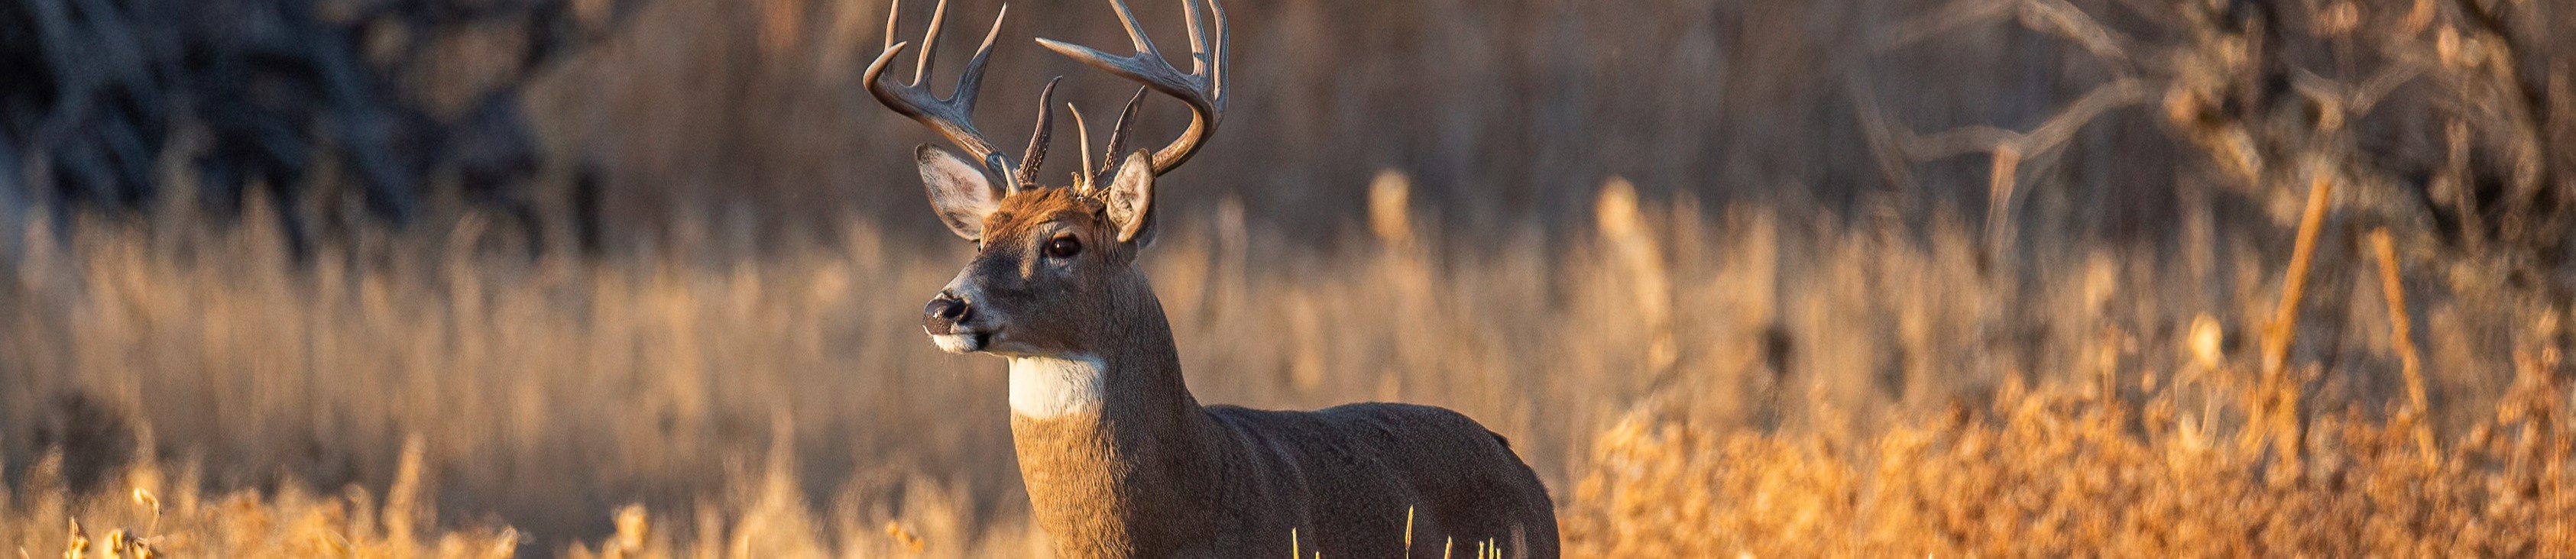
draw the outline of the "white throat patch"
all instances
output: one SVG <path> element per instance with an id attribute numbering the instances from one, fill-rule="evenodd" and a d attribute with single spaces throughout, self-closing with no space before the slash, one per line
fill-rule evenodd
<path id="1" fill-rule="evenodd" d="M 1070 414 L 1096 412 L 1102 407 L 1105 389 L 1105 364 L 1100 359 L 1086 356 L 1070 355 L 1047 357 L 1014 357 L 1009 359 L 1010 406 L 1015 415 L 1035 419 L 1046 419 Z"/>

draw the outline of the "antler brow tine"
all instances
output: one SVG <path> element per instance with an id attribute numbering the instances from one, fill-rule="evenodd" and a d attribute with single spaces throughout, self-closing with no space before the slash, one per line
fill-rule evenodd
<path id="1" fill-rule="evenodd" d="M 1029 144 L 1025 149 L 1014 181 L 1022 186 L 1037 184 L 1039 179 L 1037 174 L 1045 158 L 1051 139 L 1053 118 L 1052 103 L 1052 96 L 1058 83 L 1062 80 L 1063 76 L 1056 76 L 1048 81 L 1047 85 L 1042 89 L 1038 104 L 1038 113 Z"/>
<path id="2" fill-rule="evenodd" d="M 1094 186 L 1088 183 L 1097 173 L 1097 169 L 1089 158 L 1077 152 L 1083 171 L 1075 177 L 1078 189 L 1088 189 Z M 1081 145 L 1087 147 L 1090 143 L 1090 138 L 1084 118 L 1078 106 L 1068 103 L 1067 107 L 1075 122 L 1077 133 L 1077 138 Z"/>
<path id="3" fill-rule="evenodd" d="M 1126 104 L 1117 120 L 1107 141 L 1107 146 L 1101 157 L 1101 164 L 1096 175 L 1092 176 L 1090 183 L 1095 187 L 1107 184 L 1123 161 L 1119 157 L 1126 151 L 1128 142 L 1132 134 L 1131 126 L 1146 95 L 1148 89 L 1140 87 Z"/>

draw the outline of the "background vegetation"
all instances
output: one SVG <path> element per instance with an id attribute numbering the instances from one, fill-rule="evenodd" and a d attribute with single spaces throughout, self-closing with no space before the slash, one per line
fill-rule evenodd
<path id="1" fill-rule="evenodd" d="M 2542 1 L 2095 1 L 1510 3 L 1425 1 L 1232 4 L 1240 98 L 1212 147 L 1171 179 L 1170 232 L 1147 260 L 1201 400 L 1283 408 L 1390 398 L 1454 407 L 1512 438 L 1558 496 L 1570 550 L 1589 556 L 1938 555 L 2550 554 L 2576 545 L 2570 423 L 2568 204 L 2576 196 L 2576 41 L 2576 12 Z M 319 195 L 287 208 L 336 225 L 298 262 L 268 219 L 209 220 L 181 201 L 116 215 L 21 210 L 0 290 L 0 538 L 33 556 L 136 537 L 164 553 L 197 555 L 1014 556 L 1043 554 L 1012 465 L 998 363 L 937 353 L 917 335 L 915 308 L 967 255 L 926 217 L 904 150 L 931 137 L 857 93 L 857 70 L 878 48 L 886 6 L 874 2 L 661 0 L 524 93 L 549 155 L 530 196 L 549 228 L 575 229 L 582 169 L 598 170 L 602 248 L 586 253 L 565 233 L 532 258 L 503 221 L 452 196 L 406 227 L 370 223 L 345 196 Z M 987 86 L 986 127 L 1015 134 L 1043 77 L 1066 73 L 1076 103 L 1105 107 L 1128 90 L 1022 43 L 1004 43 Z M 1114 22 L 1096 1 L 1017 4 L 1002 33 L 1112 43 Z M 1170 133 L 1180 111 L 1158 106 L 1142 133 Z M 1178 30 L 1177 15 L 1144 5 L 1147 26 Z M 999 7 L 958 0 L 968 29 Z M 447 60 L 471 69 L 478 47 L 460 42 Z"/>

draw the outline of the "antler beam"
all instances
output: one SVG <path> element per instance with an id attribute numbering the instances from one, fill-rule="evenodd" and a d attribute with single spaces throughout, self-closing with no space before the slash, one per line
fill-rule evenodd
<path id="1" fill-rule="evenodd" d="M 1199 0 L 1184 0 L 1193 70 L 1185 75 L 1169 64 L 1145 33 L 1124 0 L 1110 0 L 1128 34 L 1135 53 L 1127 56 L 1114 56 L 1093 48 L 1045 38 L 1036 39 L 1040 44 L 1063 55 L 1173 97 L 1189 105 L 1193 121 L 1178 139 L 1154 152 L 1152 161 L 1155 174 L 1164 174 L 1186 162 L 1199 149 L 1218 124 L 1226 103 L 1225 90 L 1226 52 L 1229 36 L 1224 9 L 1216 0 L 1204 0 L 1213 17 L 1211 21 L 1201 19 Z M 1110 134 L 1113 143 L 1122 148 L 1131 120 L 1122 116 L 1120 123 Z M 1133 114 L 1133 102 L 1127 112 Z"/>
<path id="2" fill-rule="evenodd" d="M 893 61 L 911 43 L 894 41 L 901 13 L 900 0 L 888 12 L 886 41 L 883 52 L 869 66 L 863 76 L 869 92 L 886 107 L 926 125 L 984 165 L 989 175 L 1006 181 L 1006 190 L 1015 192 L 1024 188 L 1035 176 L 1035 168 L 1043 159 L 1051 125 L 1051 113 L 1046 108 L 1056 82 L 1051 81 L 1041 95 L 1040 114 L 1028 148 L 1021 159 L 1016 162 L 973 125 L 972 114 L 986 66 L 1008 10 L 1007 4 L 996 16 L 991 29 L 968 63 L 949 98 L 939 99 L 923 82 L 935 63 L 935 55 L 947 12 L 947 0 L 941 0 L 924 35 L 911 82 L 897 86 L 881 79 Z"/>

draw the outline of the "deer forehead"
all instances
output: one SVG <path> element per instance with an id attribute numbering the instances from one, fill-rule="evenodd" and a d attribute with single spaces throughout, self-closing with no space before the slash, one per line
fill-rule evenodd
<path id="1" fill-rule="evenodd" d="M 1078 228 L 1089 228 L 1095 225 L 1104 207 L 1101 202 L 1074 192 L 1069 188 L 1045 188 L 1012 194 L 999 202 L 996 209 L 985 217 L 985 236 L 988 242 L 1023 238 L 1049 223 L 1062 223 Z"/>

